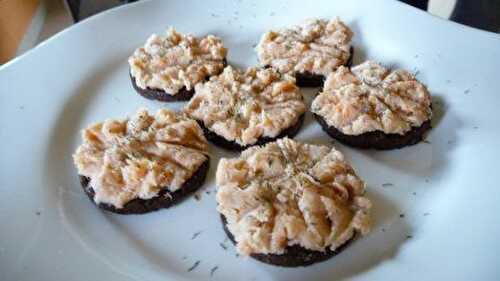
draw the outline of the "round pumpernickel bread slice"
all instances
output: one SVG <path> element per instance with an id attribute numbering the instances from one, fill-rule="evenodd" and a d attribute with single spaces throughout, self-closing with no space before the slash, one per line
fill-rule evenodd
<path id="1" fill-rule="evenodd" d="M 94 200 L 95 193 L 92 187 L 89 185 L 90 179 L 87 177 L 79 175 L 81 185 L 84 191 L 92 202 L 100 208 L 114 213 L 123 214 L 142 214 L 147 213 L 161 209 L 170 207 L 181 202 L 190 194 L 194 192 L 202 186 L 205 180 L 209 167 L 209 159 L 207 159 L 189 179 L 177 190 L 173 192 L 170 191 L 166 188 L 159 192 L 156 197 L 146 200 L 138 198 L 132 200 L 127 203 L 121 208 L 117 208 L 110 204 L 102 203 L 96 204 Z"/>
<path id="2" fill-rule="evenodd" d="M 256 47 L 259 63 L 264 66 L 270 66 L 276 69 L 282 73 L 287 73 L 295 76 L 298 87 L 317 87 L 323 85 L 326 76 L 340 66 L 349 66 L 352 62 L 353 53 L 352 42 L 353 32 L 347 25 L 338 18 L 328 19 L 308 19 L 295 25 L 275 30 L 270 30 L 264 33 Z"/>
<path id="3" fill-rule="evenodd" d="M 243 151 L 251 146 L 258 145 L 263 145 L 281 138 L 286 137 L 292 138 L 297 135 L 303 123 L 305 118 L 305 114 L 302 114 L 297 122 L 293 125 L 284 130 L 277 136 L 273 138 L 265 137 L 260 137 L 255 144 L 243 146 L 234 141 L 230 141 L 222 137 L 214 132 L 209 130 L 200 120 L 198 123 L 203 130 L 206 138 L 209 141 L 220 147 L 224 148 L 228 150 L 239 151 Z"/>
<path id="4" fill-rule="evenodd" d="M 366 235 L 370 230 L 370 211 L 372 204 L 365 192 L 366 186 L 340 152 L 333 147 L 303 143 L 287 138 L 283 138 L 262 146 L 254 146 L 242 152 L 237 158 L 221 158 L 218 165 L 216 175 L 217 192 L 216 196 L 217 206 L 225 232 L 235 245 L 238 253 L 244 256 L 249 256 L 263 262 L 275 265 L 291 267 L 308 265 L 328 259 L 338 253 L 352 240 L 359 235 Z"/>
<path id="5" fill-rule="evenodd" d="M 222 39 L 214 35 L 196 36 L 192 34 L 182 34 L 170 26 L 164 34 L 152 34 L 143 45 L 134 50 L 128 60 L 131 79 L 134 89 L 141 95 L 147 98 L 167 102 L 188 100 L 193 94 L 195 85 L 208 79 L 212 76 L 220 74 L 226 65 L 227 50 L 224 46 Z"/>
<path id="6" fill-rule="evenodd" d="M 316 74 L 308 72 L 300 73 L 302 72 L 298 72 L 295 74 L 296 82 L 297 86 L 302 87 L 322 87 L 326 78 L 324 75 L 320 74 Z M 349 59 L 345 65 L 345 66 L 350 67 L 352 66 L 354 53 L 354 49 L 352 46 L 350 49 L 350 55 Z"/>
<path id="7" fill-rule="evenodd" d="M 226 149 L 241 151 L 251 146 L 264 144 L 285 136 L 292 137 L 297 134 L 303 122 L 305 113 L 307 109 L 304 99 L 292 76 L 280 73 L 274 68 L 258 68 L 252 67 L 243 71 L 228 65 L 219 76 L 213 77 L 206 83 L 196 85 L 195 94 L 184 108 L 184 112 L 191 118 L 197 121 L 202 128 L 207 139 L 213 143 Z"/>
<path id="8" fill-rule="evenodd" d="M 323 89 L 317 94 L 311 105 L 311 110 L 315 118 L 321 126 L 330 136 L 347 145 L 360 148 L 369 148 L 382 150 L 395 149 L 415 144 L 423 140 L 425 133 L 431 128 L 432 110 L 432 98 L 425 85 L 420 82 L 413 74 L 403 69 L 391 70 L 374 61 L 367 61 L 354 67 L 349 68 L 341 66 L 329 75 L 325 81 Z"/>
<path id="9" fill-rule="evenodd" d="M 328 125 L 324 118 L 319 115 L 312 113 L 324 131 L 333 138 L 344 144 L 354 147 L 366 149 L 373 148 L 371 149 L 385 150 L 396 149 L 416 144 L 423 140 L 426 132 L 431 129 L 431 124 L 430 120 L 425 122 L 419 127 L 414 127 L 408 132 L 403 135 L 395 134 L 386 134 L 380 131 L 369 132 L 358 135 L 348 135 L 344 134 L 334 127 Z"/>
<path id="10" fill-rule="evenodd" d="M 140 109 L 134 115 L 120 119 L 113 119 L 109 118 L 104 121 L 91 124 L 82 130 L 82 142 L 72 156 L 84 191 L 93 202 L 100 207 L 109 211 L 122 214 L 140 214 L 168 207 L 180 201 L 186 196 L 200 187 L 204 182 L 208 169 L 209 164 L 208 143 L 196 121 L 189 118 L 182 113 L 167 109 L 160 109 L 155 114 L 151 114 L 145 109 Z"/>
<path id="11" fill-rule="evenodd" d="M 250 257 L 262 262 L 269 264 L 286 267 L 294 267 L 305 266 L 324 261 L 340 253 L 356 238 L 353 237 L 333 251 L 328 249 L 323 252 L 309 250 L 297 245 L 287 247 L 284 254 L 250 254 Z M 224 231 L 233 244 L 236 245 L 234 237 L 228 228 L 226 218 L 222 214 L 220 215 Z"/>

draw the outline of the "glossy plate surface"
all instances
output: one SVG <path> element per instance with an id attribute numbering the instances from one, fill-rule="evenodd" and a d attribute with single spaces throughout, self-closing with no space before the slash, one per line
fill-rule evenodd
<path id="1" fill-rule="evenodd" d="M 341 280 L 494 280 L 500 277 L 498 262 L 500 227 L 500 190 L 498 183 L 500 125 L 500 37 L 435 18 L 396 1 L 343 1 L 326 0 L 310 2 L 285 0 L 273 1 L 193 1 L 142 1 L 103 13 L 73 26 L 21 57 L 0 68 L 0 137 L 2 141 L 0 167 L 0 280 Z M 242 67 L 255 65 L 256 57 L 253 47 L 264 30 L 290 25 L 308 17 L 330 17 L 339 16 L 349 24 L 355 33 L 355 64 L 369 57 L 391 66 L 404 67 L 417 73 L 417 77 L 427 84 L 434 97 L 435 114 L 433 128 L 425 143 L 399 150 L 381 152 L 357 150 L 334 143 L 344 153 L 368 184 L 368 193 L 374 203 L 374 227 L 371 233 L 351 245 L 340 255 L 326 262 L 304 268 L 287 269 L 265 265 L 250 259 L 236 257 L 234 247 L 226 240 L 215 207 L 214 173 L 219 157 L 237 155 L 212 147 L 213 154 L 209 176 L 198 201 L 193 197 L 177 207 L 141 216 L 122 216 L 101 212 L 91 204 L 80 188 L 71 155 L 80 141 L 79 130 L 89 123 L 112 117 L 126 116 L 142 106 L 155 110 L 162 107 L 181 108 L 184 103 L 164 104 L 146 100 L 135 93 L 129 82 L 127 58 L 152 32 L 162 32 L 171 24 L 180 31 L 198 34 L 212 33 L 222 37 L 229 49 L 229 63 Z M 310 142 L 333 144 L 308 112 L 305 123 L 297 139 Z M 307 90 L 303 93 L 311 99 L 316 90 Z M 188 271 L 198 261 L 198 267 Z"/>

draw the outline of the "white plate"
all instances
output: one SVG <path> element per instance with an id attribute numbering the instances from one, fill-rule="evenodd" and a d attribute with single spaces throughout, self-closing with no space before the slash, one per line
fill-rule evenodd
<path id="1" fill-rule="evenodd" d="M 500 37 L 438 19 L 393 1 L 368 2 L 327 0 L 314 2 L 282 0 L 261 2 L 199 1 L 143 1 L 104 13 L 71 27 L 22 57 L 0 68 L 0 137 L 2 141 L 0 179 L 0 280 L 329 280 L 334 279 L 385 280 L 492 280 L 500 277 L 498 262 L 500 227 L 498 219 L 500 196 L 498 185 L 500 80 Z M 182 104 L 164 104 L 147 100 L 134 93 L 128 77 L 127 56 L 153 32 L 161 32 L 170 24 L 182 31 L 200 34 L 213 33 L 222 37 L 229 48 L 229 62 L 239 66 L 250 66 L 257 62 L 252 48 L 263 31 L 295 23 L 307 17 L 331 17 L 339 15 L 355 32 L 355 62 L 368 58 L 418 71 L 418 77 L 428 85 L 434 97 L 435 116 L 433 128 L 427 142 L 399 150 L 381 152 L 357 150 L 337 145 L 348 157 L 369 185 L 368 193 L 374 202 L 374 227 L 371 234 L 355 242 L 342 253 L 326 262 L 304 268 L 287 269 L 271 266 L 236 256 L 234 248 L 225 238 L 215 207 L 214 192 L 214 173 L 219 155 L 233 155 L 214 148 L 210 173 L 199 202 L 192 198 L 177 207 L 141 216 L 121 216 L 98 211 L 81 191 L 71 156 L 80 140 L 79 130 L 90 122 L 127 115 L 143 105 L 154 111 L 163 106 L 180 108 Z M 297 139 L 313 142 L 332 143 L 309 115 Z M 199 260 L 199 266 L 190 273 L 186 270 Z M 197 238 L 191 240 L 193 233 L 203 231 Z M 220 242 L 227 244 L 228 250 L 221 249 Z M 210 278 L 210 270 L 219 267 Z M 304 91 L 310 97 L 314 90 Z"/>

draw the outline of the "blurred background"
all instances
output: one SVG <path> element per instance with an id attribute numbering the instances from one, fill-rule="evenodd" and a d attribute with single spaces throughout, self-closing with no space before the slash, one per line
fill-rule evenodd
<path id="1" fill-rule="evenodd" d="M 103 11 L 121 5 L 136 1 L 118 0 L 0 0 L 0 64 L 5 63 L 41 43 L 60 31 L 86 18 Z M 400 1 L 440 17 L 481 29 L 494 32 L 500 32 L 500 0 L 402 0 Z"/>

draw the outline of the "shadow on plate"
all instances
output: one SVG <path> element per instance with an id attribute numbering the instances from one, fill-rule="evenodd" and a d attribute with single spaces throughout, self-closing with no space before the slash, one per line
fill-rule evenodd
<path id="1" fill-rule="evenodd" d="M 437 95 L 433 95 L 433 109 L 432 128 L 426 137 L 426 140 L 415 145 L 393 150 L 386 151 L 366 150 L 357 150 L 362 154 L 370 158 L 378 164 L 386 166 L 394 170 L 404 174 L 421 178 L 436 180 L 445 175 L 449 163 L 448 159 L 451 152 L 458 143 L 457 132 L 463 126 L 462 122 L 452 109 L 448 107 L 444 97 Z"/>
<path id="2" fill-rule="evenodd" d="M 400 248 L 408 238 L 408 234 L 413 231 L 405 221 L 394 215 L 401 213 L 397 206 L 381 196 L 376 190 L 368 188 L 368 195 L 372 201 L 374 206 L 373 213 L 373 229 L 367 236 L 359 238 L 340 253 L 327 261 L 306 267 L 300 267 L 291 269 L 281 270 L 277 267 L 262 264 L 267 270 L 267 274 L 271 275 L 273 280 L 284 280 L 288 281 L 301 280 L 340 280 L 357 275 L 372 268 L 385 261 L 392 259 L 398 252 Z M 385 229 L 384 225 L 391 225 Z"/>

